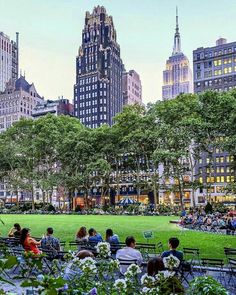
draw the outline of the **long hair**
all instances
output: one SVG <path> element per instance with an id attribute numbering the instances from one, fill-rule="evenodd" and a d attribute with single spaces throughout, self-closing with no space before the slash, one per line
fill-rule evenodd
<path id="1" fill-rule="evenodd" d="M 87 236 L 87 232 L 86 227 L 82 226 L 79 230 L 76 235 L 77 238 L 85 238 L 83 237 Z"/>
<path id="2" fill-rule="evenodd" d="M 149 276 L 154 276 L 160 271 L 164 270 L 164 266 L 163 259 L 160 257 L 155 257 L 148 261 L 147 268 L 147 272 Z"/>
<path id="3" fill-rule="evenodd" d="M 24 242 L 30 230 L 28 229 L 30 228 L 23 228 L 21 232 L 20 240 L 20 244 L 23 245 L 24 245 Z"/>
<path id="4" fill-rule="evenodd" d="M 106 232 L 106 240 L 107 240 L 111 237 L 113 236 L 113 232 L 112 229 L 107 229 Z"/>

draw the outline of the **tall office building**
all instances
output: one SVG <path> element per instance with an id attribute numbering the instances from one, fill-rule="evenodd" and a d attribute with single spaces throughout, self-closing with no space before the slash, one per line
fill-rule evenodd
<path id="1" fill-rule="evenodd" d="M 206 47 L 208 48 L 201 47 L 193 51 L 194 88 L 194 93 L 200 93 L 207 90 L 226 91 L 236 87 L 236 42 L 227 43 L 227 39 L 221 38 L 216 41 L 216 45 L 212 47 Z M 205 203 L 207 199 L 216 202 L 222 202 L 228 205 L 235 204 L 236 200 L 235 195 L 225 194 L 225 187 L 230 183 L 235 183 L 235 174 L 233 166 L 234 157 L 230 155 L 225 151 L 215 148 L 211 156 L 205 152 L 202 153 L 196 167 L 196 172 L 197 178 L 206 188 L 198 189 L 197 193 L 198 203 Z M 209 164 L 211 160 L 211 165 Z"/>
<path id="2" fill-rule="evenodd" d="M 216 46 L 204 48 L 205 47 L 201 47 L 193 51 L 193 60 L 194 82 L 194 92 L 197 93 L 210 89 L 218 91 L 226 91 L 231 89 L 236 86 L 236 42 L 228 43 L 226 39 L 221 38 L 216 41 Z"/>
<path id="3" fill-rule="evenodd" d="M 15 81 L 18 77 L 18 47 L 19 49 L 18 42 L 18 38 L 19 34 L 17 32 L 16 35 L 16 41 L 10 40 L 10 38 L 2 32 L 0 32 L 0 85 L 0 93 L 4 91 L 6 86 L 6 84 L 11 78 Z"/>
<path id="4" fill-rule="evenodd" d="M 178 19 L 178 12 L 176 9 L 176 26 L 174 38 L 174 45 L 172 54 L 166 62 L 166 68 L 163 72 L 163 81 L 162 94 L 163 100 L 166 100 L 174 98 L 178 95 L 182 93 L 192 93 L 193 89 L 192 80 L 192 74 L 188 58 L 185 56 L 181 50 L 181 42 L 179 30 Z"/>
<path id="5" fill-rule="evenodd" d="M 134 103 L 142 104 L 142 87 L 140 78 L 139 74 L 135 71 L 133 70 L 128 71 L 130 72 L 124 72 L 123 75 L 123 86 L 122 84 L 123 92 L 123 99 L 124 105 L 128 104 L 129 105 L 136 104 Z"/>
<path id="6" fill-rule="evenodd" d="M 82 123 L 88 127 L 95 128 L 103 124 L 107 124 L 111 125 L 113 122 L 113 117 L 122 110 L 123 103 L 122 90 L 122 79 L 123 65 L 120 56 L 120 47 L 118 43 L 112 17 L 107 14 L 104 6 L 98 6 L 94 8 L 92 13 L 86 12 L 84 28 L 82 32 L 82 44 L 79 49 L 78 55 L 76 59 L 76 83 L 74 86 L 74 104 L 75 116 L 79 118 Z"/>

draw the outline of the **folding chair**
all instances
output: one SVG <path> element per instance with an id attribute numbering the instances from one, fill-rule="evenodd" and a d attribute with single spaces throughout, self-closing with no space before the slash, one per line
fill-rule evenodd
<path id="1" fill-rule="evenodd" d="M 229 258 L 228 261 L 228 265 L 230 270 L 228 283 L 230 283 L 231 279 L 233 279 L 233 285 L 236 286 L 236 279 L 234 283 L 234 279 L 232 278 L 236 278 L 236 258 Z"/>
<path id="2" fill-rule="evenodd" d="M 185 264 L 184 262 L 183 266 L 185 269 L 185 271 L 193 277 L 194 277 L 193 269 L 195 270 L 199 269 L 200 273 L 201 271 L 201 265 L 200 256 L 200 252 L 199 248 L 188 248 L 184 247 L 183 250 Z M 189 264 L 190 268 L 184 266 L 188 266 L 187 263 Z"/>
<path id="3" fill-rule="evenodd" d="M 206 258 L 202 258 L 201 260 L 202 264 L 202 267 L 205 268 L 205 271 L 211 271 L 219 273 L 219 279 L 221 283 L 224 276 L 221 275 L 223 275 L 223 271 L 224 263 L 223 259 Z"/>
<path id="4" fill-rule="evenodd" d="M 164 248 L 162 242 L 158 242 L 156 245 L 157 253 L 160 254 L 163 252 L 164 252 Z"/>

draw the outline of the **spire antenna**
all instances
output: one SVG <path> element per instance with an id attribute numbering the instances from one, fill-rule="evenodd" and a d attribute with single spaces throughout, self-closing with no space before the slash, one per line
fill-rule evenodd
<path id="1" fill-rule="evenodd" d="M 172 56 L 173 55 L 181 53 L 181 42 L 179 30 L 178 15 L 178 8 L 176 5 L 176 25 L 174 39 L 174 44 Z"/>

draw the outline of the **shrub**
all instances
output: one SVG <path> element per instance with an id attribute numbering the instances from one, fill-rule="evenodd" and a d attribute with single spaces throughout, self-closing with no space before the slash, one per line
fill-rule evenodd
<path id="1" fill-rule="evenodd" d="M 192 295 L 199 295 L 197 294 L 206 295 L 227 295 L 228 293 L 224 287 L 213 278 L 211 277 L 198 277 L 196 278 L 190 282 L 190 288 L 188 289 L 187 294 Z"/>

